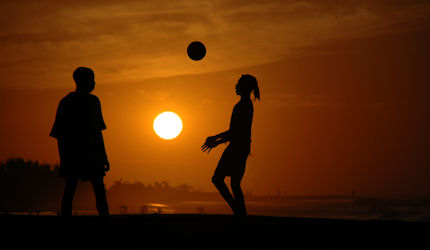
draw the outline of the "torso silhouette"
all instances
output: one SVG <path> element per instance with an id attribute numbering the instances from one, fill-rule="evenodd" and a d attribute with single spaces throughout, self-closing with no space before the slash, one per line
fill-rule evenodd
<path id="1" fill-rule="evenodd" d="M 241 99 L 234 107 L 231 118 L 230 125 L 230 131 L 229 138 L 231 144 L 249 144 L 251 141 L 251 128 L 253 116 L 253 105 L 251 99 Z"/>
<path id="2" fill-rule="evenodd" d="M 106 128 L 103 118 L 99 99 L 95 96 L 90 94 L 71 92 L 61 100 L 57 110 L 56 119 L 50 135 L 58 139 L 58 144 L 60 156 L 60 176 L 65 177 L 77 177 L 86 180 L 96 176 L 101 176 L 105 175 L 104 163 L 106 162 L 106 156 L 101 131 Z"/>
<path id="3" fill-rule="evenodd" d="M 251 129 L 253 113 L 253 106 L 251 100 L 240 100 L 235 106 L 232 113 L 230 124 L 230 128 L 226 139 L 230 141 L 229 145 L 226 148 L 223 153 L 215 171 L 215 176 L 233 176 L 241 178 L 245 172 L 246 160 L 250 152 L 251 134 Z"/>

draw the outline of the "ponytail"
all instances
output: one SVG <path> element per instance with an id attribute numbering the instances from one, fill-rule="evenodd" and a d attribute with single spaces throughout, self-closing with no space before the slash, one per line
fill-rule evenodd
<path id="1" fill-rule="evenodd" d="M 244 81 L 245 82 L 248 89 L 253 92 L 254 96 L 254 100 L 256 99 L 260 100 L 260 93 L 257 80 L 256 79 L 254 76 L 247 74 L 243 75 L 242 74 L 240 81 Z"/>

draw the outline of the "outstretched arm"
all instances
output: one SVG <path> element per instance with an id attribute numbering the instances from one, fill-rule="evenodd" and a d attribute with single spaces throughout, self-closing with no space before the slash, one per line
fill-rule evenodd
<path id="1" fill-rule="evenodd" d="M 206 139 L 205 143 L 201 146 L 202 151 L 205 152 L 207 151 L 208 153 L 212 150 L 211 149 L 217 146 L 230 140 L 230 130 L 228 130 L 226 131 L 221 133 L 214 136 L 210 136 Z"/>

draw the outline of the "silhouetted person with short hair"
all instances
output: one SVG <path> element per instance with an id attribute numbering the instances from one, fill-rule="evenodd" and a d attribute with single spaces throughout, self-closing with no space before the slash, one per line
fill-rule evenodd
<path id="1" fill-rule="evenodd" d="M 96 96 L 89 93 L 95 88 L 94 73 L 90 68 L 80 67 L 73 72 L 73 78 L 76 84 L 76 91 L 70 93 L 61 100 L 58 107 L 55 121 L 52 129 L 49 135 L 57 139 L 60 158 L 60 176 L 65 178 L 65 188 L 62 202 L 61 215 L 68 217 L 72 215 L 72 203 L 76 188 L 79 178 L 83 181 L 90 181 L 93 187 L 96 198 L 96 206 L 100 216 L 108 218 L 109 212 L 103 179 L 106 171 L 109 171 L 109 164 L 106 153 L 102 134 L 102 130 L 106 129 L 101 110 L 100 100 Z"/>
<path id="2" fill-rule="evenodd" d="M 251 136 L 251 128 L 253 116 L 253 104 L 250 97 L 252 91 L 256 99 L 260 99 L 260 94 L 256 78 L 251 75 L 242 75 L 236 86 L 236 94 L 242 96 L 240 100 L 234 107 L 230 123 L 230 129 L 217 135 L 208 137 L 202 148 L 203 153 L 208 151 L 222 143 L 230 142 L 223 153 L 212 178 L 212 181 L 224 199 L 225 199 L 235 215 L 242 216 L 247 215 L 243 192 L 242 191 L 240 185 L 245 171 L 246 161 L 250 152 Z M 224 180 L 226 176 L 231 176 L 231 194 Z"/>

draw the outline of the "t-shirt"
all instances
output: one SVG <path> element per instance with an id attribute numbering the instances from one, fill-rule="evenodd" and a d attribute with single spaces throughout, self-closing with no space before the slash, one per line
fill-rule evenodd
<path id="1" fill-rule="evenodd" d="M 91 94 L 84 94 L 72 92 L 61 100 L 58 107 L 55 121 L 51 131 L 50 136 L 58 139 L 58 144 L 60 156 L 60 175 L 64 177 L 73 176 L 83 178 L 90 178 L 91 176 L 104 175 L 104 164 L 107 159 L 102 138 L 101 131 L 106 129 L 101 110 L 99 98 Z"/>
<path id="2" fill-rule="evenodd" d="M 100 131 L 106 129 L 106 126 L 103 119 L 100 102 L 97 96 L 90 94 L 79 94 L 75 92 L 71 92 L 60 101 L 57 111 L 56 117 L 50 136 L 54 137 L 58 139 L 68 137 L 72 137 L 84 135 L 96 131 Z"/>

